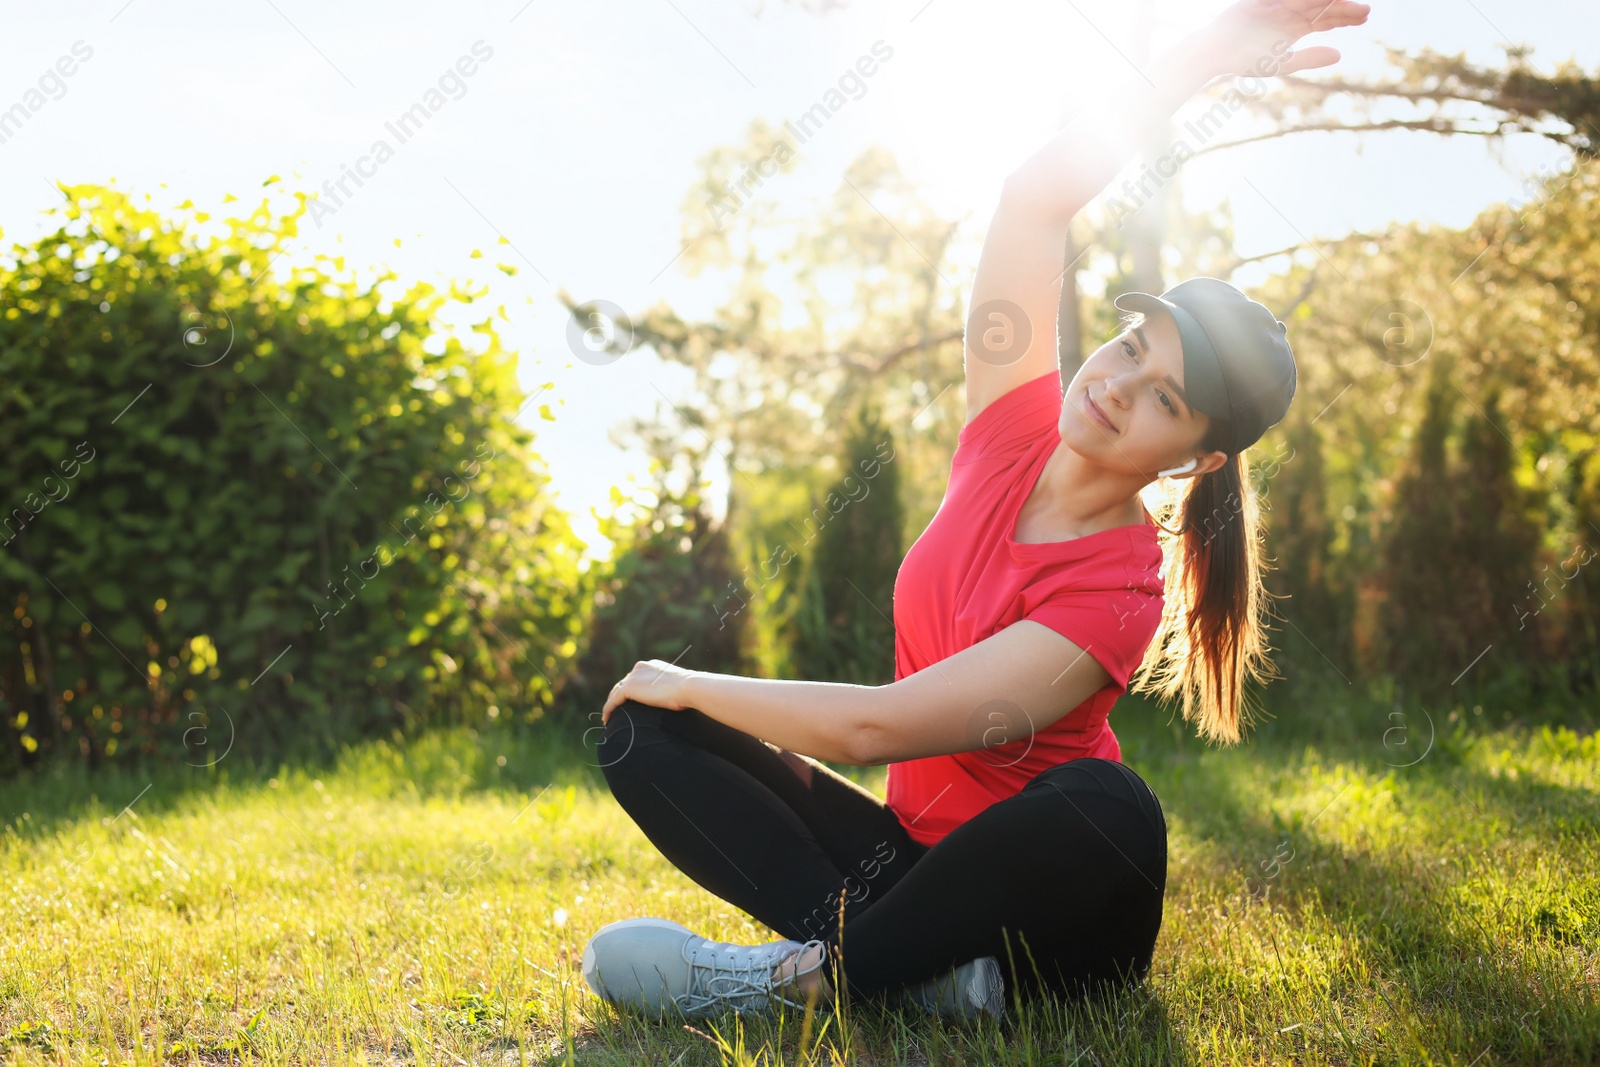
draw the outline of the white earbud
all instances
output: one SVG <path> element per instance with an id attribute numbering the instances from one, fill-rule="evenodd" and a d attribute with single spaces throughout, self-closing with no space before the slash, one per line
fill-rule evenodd
<path id="1" fill-rule="evenodd" d="M 1193 470 L 1198 464 L 1198 458 L 1193 458 L 1182 466 L 1169 469 L 1158 472 L 1158 477 L 1166 477 L 1186 473 Z"/>

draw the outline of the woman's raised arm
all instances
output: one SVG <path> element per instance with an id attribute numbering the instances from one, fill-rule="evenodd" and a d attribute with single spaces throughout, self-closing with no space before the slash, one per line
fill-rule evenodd
<path id="1" fill-rule="evenodd" d="M 1097 99 L 1008 175 L 986 237 L 969 302 L 966 343 L 967 421 L 1012 389 L 1059 366 L 1055 328 L 1069 224 L 1186 101 L 1216 77 L 1231 74 L 1266 77 L 1329 65 L 1337 61 L 1340 53 L 1325 45 L 1296 51 L 1292 44 L 1307 33 L 1363 23 L 1371 6 L 1349 0 L 1242 0 L 1140 71 L 1130 69 L 1095 95 Z"/>
<path id="2" fill-rule="evenodd" d="M 1067 222 L 1102 189 L 1184 103 L 1217 76 L 1271 77 L 1331 65 L 1339 60 L 1339 51 L 1323 45 L 1296 51 L 1292 45 L 1307 33 L 1364 23 L 1371 5 L 1343 0 L 1242 0 L 1187 37 L 1165 55 L 1150 63 L 1148 72 L 1128 69 L 1052 139 L 1007 177 L 1007 189 L 1028 200 L 1043 221 Z"/>

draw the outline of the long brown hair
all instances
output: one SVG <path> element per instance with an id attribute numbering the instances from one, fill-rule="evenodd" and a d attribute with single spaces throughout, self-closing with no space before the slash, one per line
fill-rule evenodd
<path id="1" fill-rule="evenodd" d="M 1182 717 L 1196 724 L 1201 737 L 1231 745 L 1242 740 L 1241 729 L 1255 722 L 1255 709 L 1248 705 L 1246 683 L 1280 677 L 1269 659 L 1263 611 L 1267 606 L 1259 503 L 1247 473 L 1246 452 L 1239 452 L 1214 471 L 1170 485 L 1151 511 L 1164 532 L 1160 536 L 1167 564 L 1163 617 L 1130 690 L 1170 698 L 1182 695 Z M 1213 418 L 1198 447 L 1201 452 L 1225 451 L 1227 421 Z M 1133 313 L 1132 321 L 1142 321 L 1142 313 Z"/>

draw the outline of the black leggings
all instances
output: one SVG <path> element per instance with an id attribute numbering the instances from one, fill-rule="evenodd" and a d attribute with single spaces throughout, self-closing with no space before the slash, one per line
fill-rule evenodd
<path id="1" fill-rule="evenodd" d="M 1094 996 L 1145 977 L 1160 927 L 1166 875 L 1166 824 L 1158 800 L 1144 781 L 1122 763 L 1092 758 L 1074 760 L 1039 773 L 1016 795 L 991 805 L 930 848 L 911 839 L 894 813 L 877 798 L 814 760 L 788 753 L 691 709 L 672 712 L 629 699 L 615 708 L 598 747 L 599 761 L 615 798 L 668 860 L 695 882 L 790 939 L 826 941 L 834 987 L 843 978 L 853 996 L 872 996 L 932 978 L 973 959 L 993 955 L 1018 989 Z"/>

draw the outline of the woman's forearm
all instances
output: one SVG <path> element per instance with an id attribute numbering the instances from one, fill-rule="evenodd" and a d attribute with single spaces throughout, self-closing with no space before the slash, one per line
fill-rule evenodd
<path id="1" fill-rule="evenodd" d="M 860 740 L 882 691 L 876 687 L 845 683 L 749 678 L 723 674 L 696 672 L 685 683 L 686 703 L 717 721 L 788 750 L 815 758 L 849 764 L 859 762 Z"/>
<path id="2" fill-rule="evenodd" d="M 1214 35 L 1205 29 L 1187 36 L 1174 48 L 1148 65 L 1148 71 L 1128 70 L 1053 137 L 1007 177 L 1006 196 L 1024 199 L 1043 221 L 1066 223 L 1106 187 L 1113 177 L 1154 137 L 1177 110 L 1218 75 L 1226 73 Z"/>

